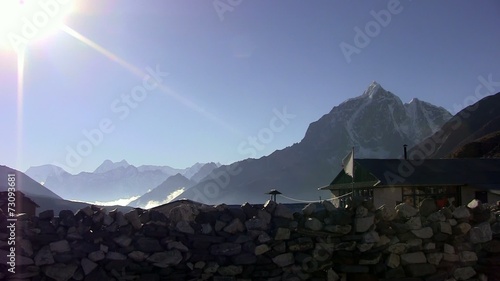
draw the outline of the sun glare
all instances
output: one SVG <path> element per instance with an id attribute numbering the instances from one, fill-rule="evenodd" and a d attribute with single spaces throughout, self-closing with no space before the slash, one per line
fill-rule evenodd
<path id="1" fill-rule="evenodd" d="M 75 4 L 73 0 L 0 0 L 0 49 L 14 50 L 18 51 L 22 50 L 31 42 L 45 37 L 59 29 L 68 15 L 74 8 Z"/>

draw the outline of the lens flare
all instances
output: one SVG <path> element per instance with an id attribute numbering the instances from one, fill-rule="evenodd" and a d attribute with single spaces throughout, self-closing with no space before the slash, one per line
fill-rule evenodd
<path id="1" fill-rule="evenodd" d="M 42 39 L 55 32 L 60 28 L 66 18 L 74 8 L 76 1 L 68 0 L 2 0 L 0 3 L 0 49 L 5 50 L 13 50 L 19 52 L 23 50 L 31 42 L 37 40 Z"/>

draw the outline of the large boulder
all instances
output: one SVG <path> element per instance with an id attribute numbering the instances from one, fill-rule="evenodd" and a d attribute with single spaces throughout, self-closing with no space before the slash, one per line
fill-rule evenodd
<path id="1" fill-rule="evenodd" d="M 422 216 L 426 217 L 435 212 L 438 210 L 438 207 L 436 203 L 435 199 L 431 198 L 426 198 L 420 202 L 419 207 L 419 211 Z"/>

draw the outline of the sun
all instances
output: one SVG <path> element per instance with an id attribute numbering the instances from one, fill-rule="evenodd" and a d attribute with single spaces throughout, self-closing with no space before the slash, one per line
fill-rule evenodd
<path id="1" fill-rule="evenodd" d="M 75 0 L 0 0 L 0 49 L 14 50 L 18 52 L 22 50 L 31 42 L 45 37 L 59 29 L 64 24 L 64 20 L 74 8 Z"/>

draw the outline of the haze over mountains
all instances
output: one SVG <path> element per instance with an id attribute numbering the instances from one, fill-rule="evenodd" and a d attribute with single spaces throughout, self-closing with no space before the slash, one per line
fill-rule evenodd
<path id="1" fill-rule="evenodd" d="M 105 160 L 94 172 L 82 172 L 75 175 L 67 173 L 59 167 L 52 165 L 46 165 L 28 168 L 26 174 L 56 193 L 66 199 L 90 202 L 105 202 L 112 201 L 140 196 L 160 185 L 169 177 L 178 173 L 190 177 L 195 176 L 199 170 L 203 168 L 205 164 L 197 163 L 191 167 L 183 169 L 177 169 L 166 166 L 154 166 L 152 165 L 136 167 L 123 160 L 119 162 L 113 162 L 109 160 Z M 207 167 L 217 167 L 217 164 L 212 163 Z M 209 173 L 206 168 L 203 173 Z M 199 173 L 197 177 L 203 177 Z"/>
<path id="2" fill-rule="evenodd" d="M 176 169 L 166 166 L 147 165 L 136 167 L 123 160 L 119 162 L 105 161 L 92 173 L 69 174 L 57 167 L 46 165 L 28 169 L 27 174 L 64 198 L 86 201 L 109 201 L 121 198 L 137 197 L 129 206 L 145 208 L 184 198 L 208 204 L 218 204 L 262 203 L 269 198 L 265 193 L 273 188 L 280 190 L 289 199 L 279 198 L 279 202 L 292 202 L 296 199 L 303 200 L 318 200 L 320 196 L 326 198 L 330 196 L 329 192 L 319 192 L 317 188 L 329 183 L 341 168 L 341 160 L 354 146 L 356 158 L 402 158 L 403 144 L 419 147 L 419 143 L 445 131 L 444 141 L 438 145 L 432 157 L 444 157 L 467 143 L 500 130 L 497 110 L 500 105 L 500 94 L 488 97 L 474 105 L 463 110 L 454 117 L 445 109 L 417 99 L 404 103 L 394 94 L 386 90 L 374 81 L 362 95 L 348 100 L 336 106 L 328 113 L 309 125 L 304 137 L 300 142 L 258 159 L 247 159 L 228 165 L 221 166 L 214 163 L 202 164 L 198 163 L 186 169 Z M 493 151 L 497 146 L 491 144 L 499 139 L 494 134 L 485 138 Z"/>
<path id="3" fill-rule="evenodd" d="M 57 213 L 62 210 L 71 210 L 75 211 L 89 205 L 81 202 L 74 202 L 64 199 L 39 183 L 25 174 L 9 167 L 0 165 L 0 191 L 6 191 L 8 187 L 6 184 L 8 174 L 16 174 L 16 190 L 22 192 L 35 202 L 40 206 L 37 210 L 37 212 L 50 209 Z M 127 207 L 117 206 L 108 206 L 109 210 L 117 208 L 123 211 L 131 209 Z"/>

